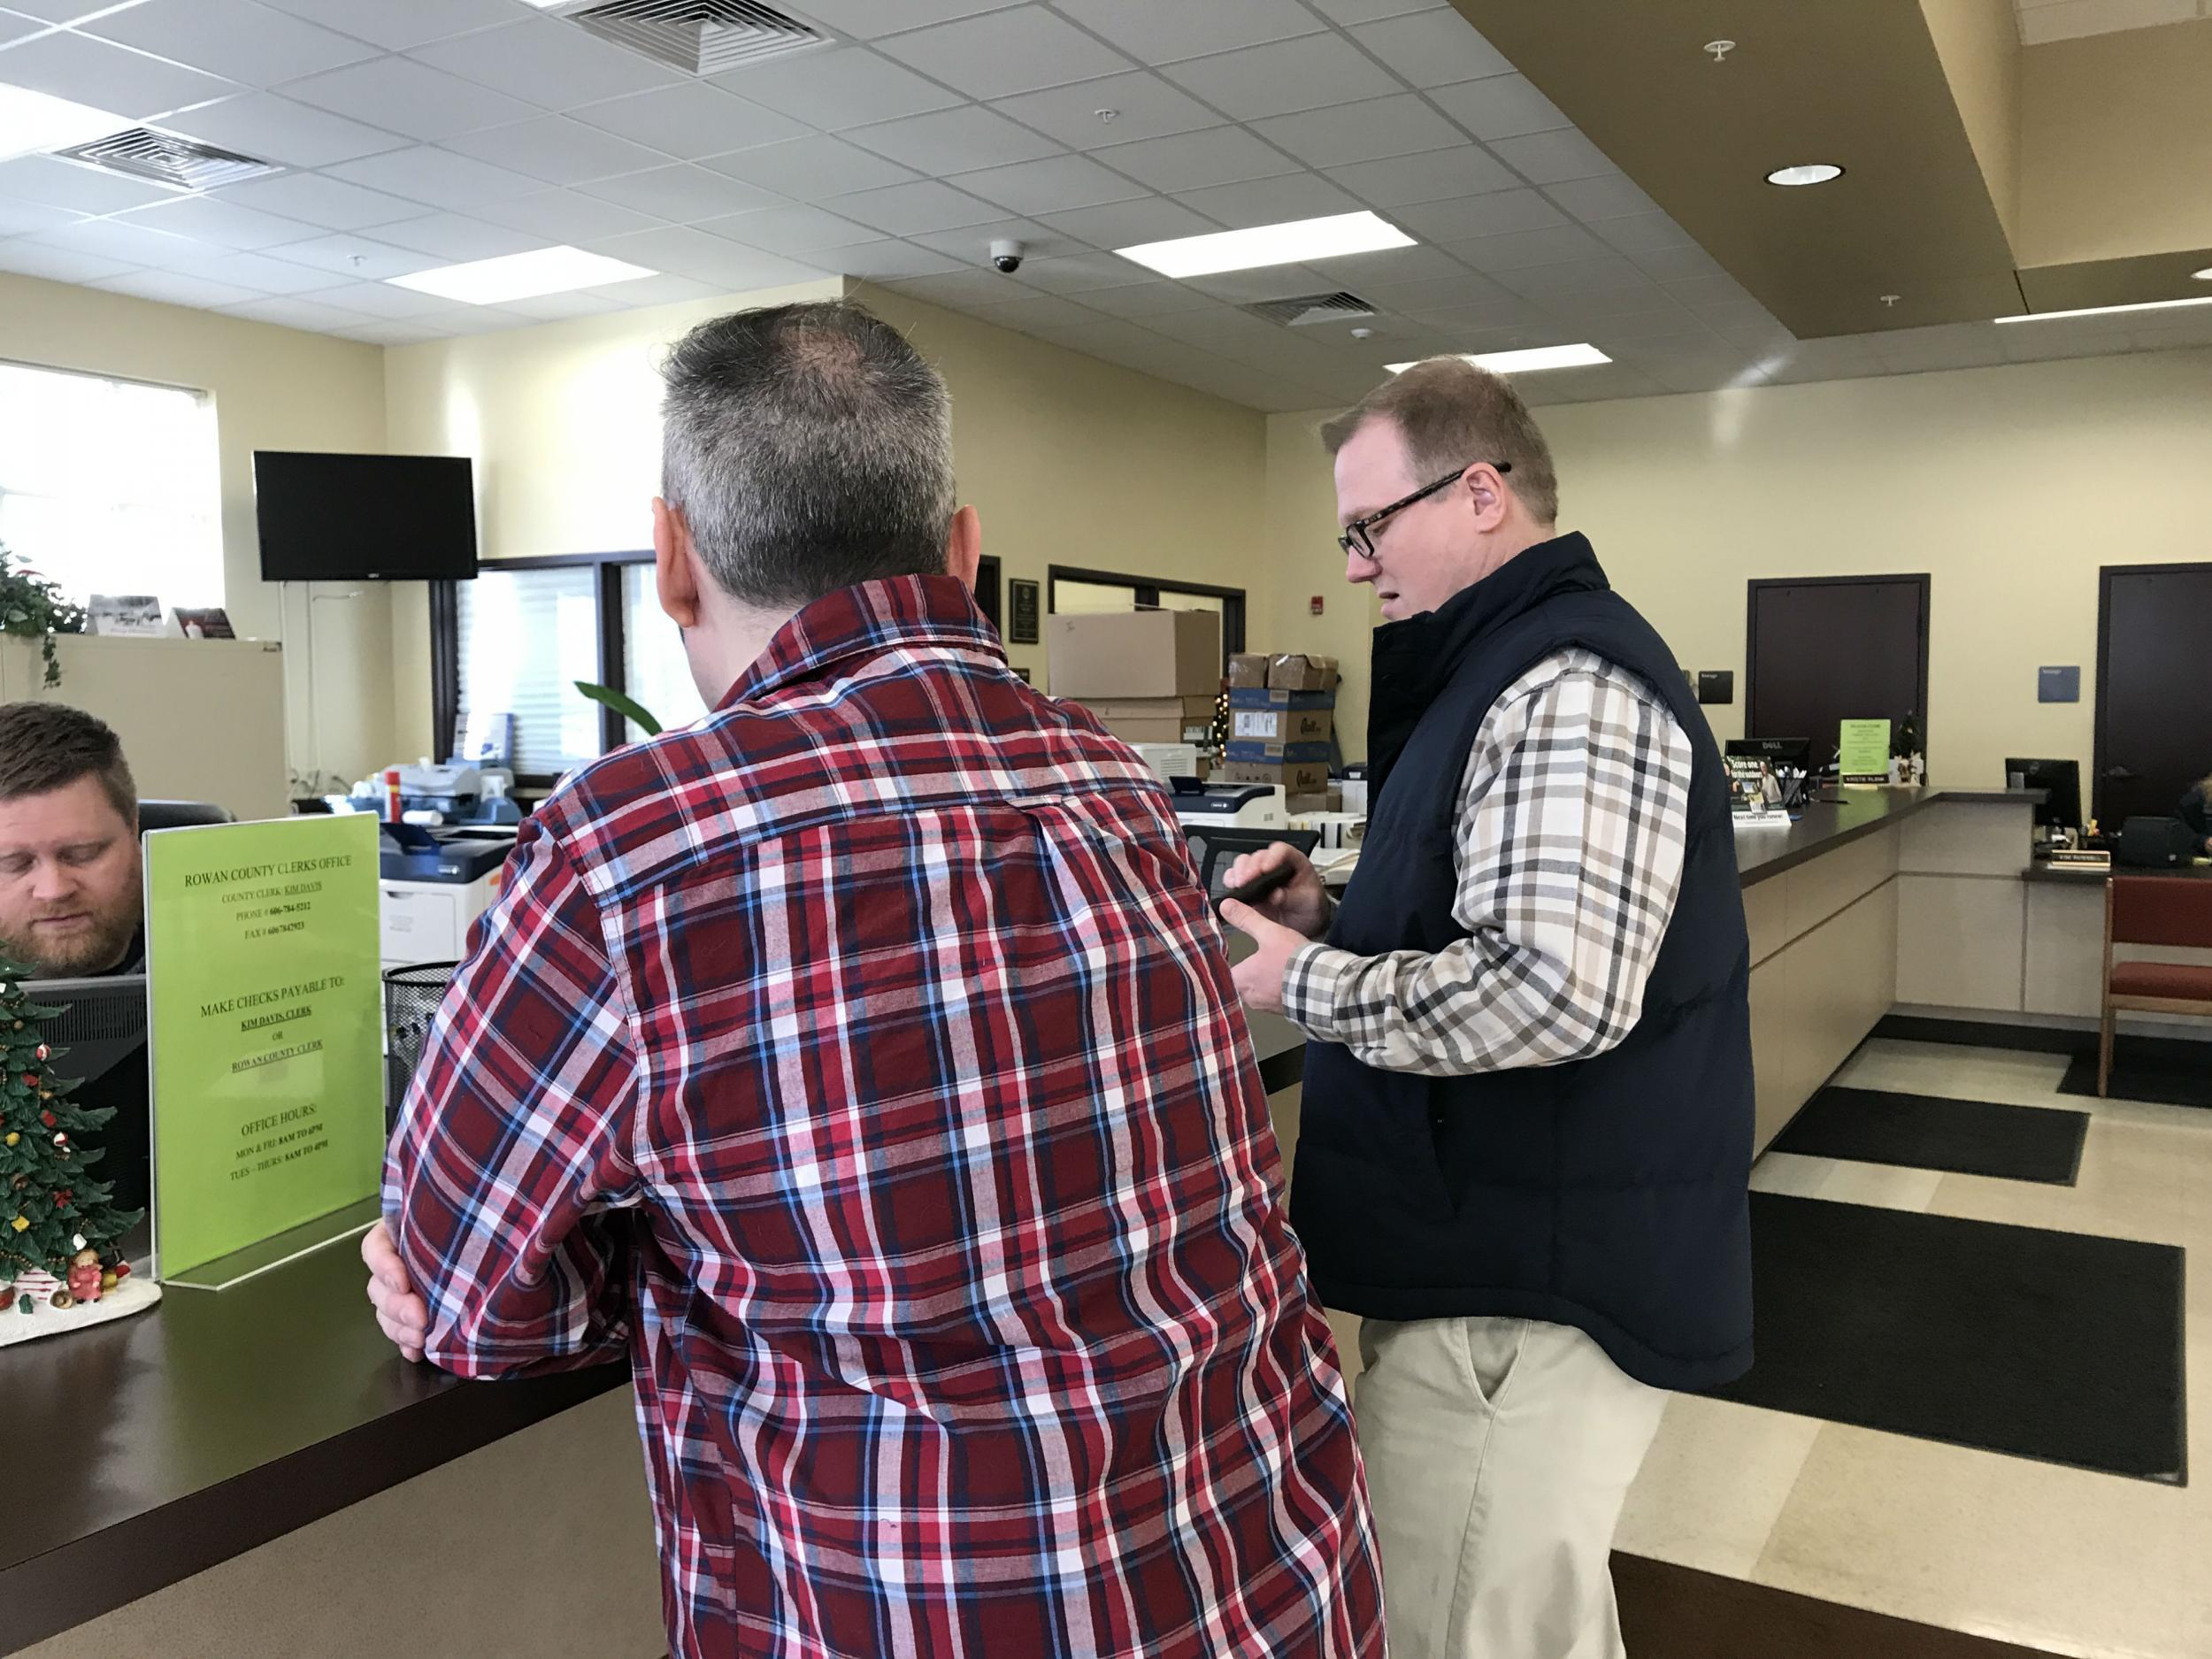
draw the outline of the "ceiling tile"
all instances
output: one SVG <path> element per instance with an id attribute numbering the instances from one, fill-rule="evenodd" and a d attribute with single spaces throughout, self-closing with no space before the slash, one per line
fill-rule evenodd
<path id="1" fill-rule="evenodd" d="M 694 159 L 803 135 L 807 128 L 788 117 L 704 82 L 689 82 L 581 107 L 569 111 L 579 120 L 679 157 Z"/>
<path id="2" fill-rule="evenodd" d="M 1095 248 L 1110 250 L 1214 231 L 1220 227 L 1185 206 L 1162 196 L 1041 216 L 1055 230 Z"/>
<path id="3" fill-rule="evenodd" d="M 579 244 L 634 231 L 656 228 L 661 220 L 627 206 L 570 190 L 553 190 L 482 206 L 472 211 L 482 219 L 557 243 Z"/>
<path id="4" fill-rule="evenodd" d="M 518 13 L 511 0 L 265 0 L 268 4 L 368 41 L 390 51 L 400 51 L 474 29 L 512 21 Z"/>
<path id="5" fill-rule="evenodd" d="M 26 238 L 0 241 L 0 272 L 7 272 L 80 285 L 123 273 L 130 268 L 127 262 L 45 246 Z"/>
<path id="6" fill-rule="evenodd" d="M 1206 307 L 1214 303 L 1210 296 L 1180 284 L 1163 279 L 1134 266 L 1148 280 L 1138 284 L 1086 293 L 1083 302 L 1089 307 L 1118 317 L 1143 319 Z"/>
<path id="7" fill-rule="evenodd" d="M 388 56 L 288 83 L 286 95 L 320 108 L 424 140 L 434 140 L 486 127 L 511 123 L 540 113 L 528 105 L 411 59 Z"/>
<path id="8" fill-rule="evenodd" d="M 1568 224 L 1452 243 L 1453 251 L 1479 271 L 1494 273 L 1607 255 L 1608 250 L 1582 227 Z"/>
<path id="9" fill-rule="evenodd" d="M 1354 288 L 1455 278 L 1474 280 L 1463 264 L 1440 249 L 1424 244 L 1306 262 L 1308 266 L 1332 282 Z"/>
<path id="10" fill-rule="evenodd" d="M 541 16 L 418 48 L 409 55 L 414 59 L 500 92 L 551 108 L 565 108 L 668 85 L 686 78 L 678 69 L 590 34 L 573 23 Z"/>
<path id="11" fill-rule="evenodd" d="M 1429 88 L 1510 73 L 1514 66 L 1456 11 L 1445 7 L 1352 27 L 1353 38 L 1417 87 Z"/>
<path id="12" fill-rule="evenodd" d="M 419 146 L 336 165 L 326 171 L 332 177 L 442 207 L 459 209 L 535 193 L 542 188 L 541 181 L 437 146 Z"/>
<path id="13" fill-rule="evenodd" d="M 1438 201 L 1511 188 L 1519 183 L 1516 175 L 1480 148 L 1464 143 L 1457 147 L 1329 169 L 1329 176 L 1363 200 L 1379 207 Z"/>
<path id="14" fill-rule="evenodd" d="M 75 211 L 0 196 L 0 237 L 14 236 L 58 228 L 80 220 L 88 216 Z"/>
<path id="15" fill-rule="evenodd" d="M 1101 319 L 1094 312 L 1087 320 L 1040 328 L 1041 336 L 1060 345 L 1112 362 L 1133 357 L 1155 362 L 1177 350 L 1177 345 L 1148 329 L 1116 319 Z"/>
<path id="16" fill-rule="evenodd" d="M 1701 248 L 1693 245 L 1647 251 L 1631 250 L 1632 262 L 1663 282 L 1694 277 L 1723 274 L 1723 267 Z"/>
<path id="17" fill-rule="evenodd" d="M 947 273 L 964 267 L 963 261 L 896 238 L 839 249 L 825 257 L 846 275 L 876 280 Z"/>
<path id="18" fill-rule="evenodd" d="M 993 324 L 1031 334 L 1044 328 L 1063 328 L 1105 320 L 1078 302 L 1056 296 L 1038 296 L 991 305 L 980 314 Z"/>
<path id="19" fill-rule="evenodd" d="M 270 257 L 334 273 L 352 280 L 380 280 L 422 271 L 446 262 L 434 256 L 380 242 L 361 234 L 339 233 L 269 250 Z"/>
<path id="20" fill-rule="evenodd" d="M 567 184 L 644 170 L 668 162 L 667 155 L 562 116 L 549 116 L 457 136 L 446 142 L 446 148 L 550 184 Z"/>
<path id="21" fill-rule="evenodd" d="M 922 180 L 832 197 L 821 204 L 831 211 L 874 227 L 892 235 L 906 235 L 990 222 L 1004 216 L 1002 209 L 934 180 Z"/>
<path id="22" fill-rule="evenodd" d="M 689 227 L 672 227 L 614 237 L 592 244 L 595 250 L 644 266 L 649 270 L 723 284 L 732 292 L 806 281 L 828 274 L 826 265 L 796 261 L 783 256 L 756 250 Z"/>
<path id="23" fill-rule="evenodd" d="M 813 51 L 713 77 L 715 85 L 823 130 L 837 130 L 952 107 L 963 102 L 961 96 L 866 48 L 849 47 Z"/>
<path id="24" fill-rule="evenodd" d="M 1631 254 L 1694 246 L 1693 239 L 1666 213 L 1655 211 L 1602 220 L 1592 225 L 1593 231 L 1614 248 Z"/>
<path id="25" fill-rule="evenodd" d="M 341 328 L 368 327 L 370 319 L 315 301 L 290 298 L 269 298 L 219 308 L 222 314 L 311 332 L 330 333 Z"/>
<path id="26" fill-rule="evenodd" d="M 1002 302 L 1010 290 L 1019 292 L 1006 279 L 989 270 L 970 270 L 895 280 L 888 284 L 898 291 L 928 302 L 962 307 L 988 305 Z"/>
<path id="27" fill-rule="evenodd" d="M 934 232 L 917 232 L 910 241 L 958 260 L 963 268 L 987 270 L 989 243 L 1001 239 L 1022 242 L 1027 256 L 1041 259 L 1070 257 L 1087 250 L 1083 243 L 1037 220 L 1018 218 L 995 219 L 978 225 Z M 1003 282 L 1012 280 L 994 270 L 993 274 Z"/>
<path id="28" fill-rule="evenodd" d="M 1103 78 L 995 102 L 991 107 L 1077 150 L 1123 144 L 1217 125 L 1221 117 L 1154 73 L 1140 73 Z M 1111 119 L 1101 119 L 1101 111 L 1112 111 Z"/>
<path id="29" fill-rule="evenodd" d="M 323 303 L 376 317 L 390 319 L 410 319 L 452 310 L 453 303 L 450 299 L 380 281 L 363 281 L 318 291 Z"/>
<path id="30" fill-rule="evenodd" d="M 1430 94 L 1434 102 L 1476 138 L 1487 140 L 1569 127 L 1566 116 L 1520 74 L 1510 74 L 1436 89 Z"/>
<path id="31" fill-rule="evenodd" d="M 1393 216 L 1409 230 L 1428 241 L 1448 243 L 1478 237 L 1486 237 L 1567 224 L 1567 218 L 1555 205 L 1533 190 L 1521 188 L 1404 206 Z"/>
<path id="32" fill-rule="evenodd" d="M 616 296 L 617 289 L 600 291 L 582 290 L 544 295 L 525 299 L 506 302 L 504 308 L 537 320 L 558 320 L 631 309 Z"/>
<path id="33" fill-rule="evenodd" d="M 34 154 L 0 162 L 0 196 L 89 214 L 103 214 L 174 198 L 177 192 L 96 168 Z"/>
<path id="34" fill-rule="evenodd" d="M 1220 224 L 1235 229 L 1357 211 L 1362 204 L 1341 188 L 1317 174 L 1302 172 L 1276 178 L 1248 180 L 1176 194 L 1179 201 Z"/>
<path id="35" fill-rule="evenodd" d="M 947 23 L 901 35 L 884 42 L 881 50 L 914 69 L 978 98 L 997 98 L 1132 70 L 1137 65 L 1060 17 L 1040 8 L 1024 8 Z M 1208 6 L 1180 9 L 1210 12 L 1225 0 L 1209 0 Z"/>
<path id="36" fill-rule="evenodd" d="M 1589 222 L 1658 212 L 1657 204 L 1624 174 L 1614 173 L 1552 185 L 1546 193 L 1576 219 Z"/>
<path id="37" fill-rule="evenodd" d="M 1735 303 L 1749 300 L 1751 296 L 1732 276 L 1724 273 L 1717 275 L 1663 280 L 1668 292 L 1682 303 L 1694 308 Z"/>
<path id="38" fill-rule="evenodd" d="M 9 11 L 51 24 L 72 23 L 97 11 L 108 9 L 100 0 L 15 0 Z"/>
<path id="39" fill-rule="evenodd" d="M 625 306 L 633 307 L 673 303 L 715 296 L 727 290 L 693 279 L 663 273 L 642 278 L 636 278 L 588 291 L 603 294 L 619 300 Z"/>
<path id="40" fill-rule="evenodd" d="M 989 110 L 972 105 L 849 130 L 844 136 L 865 148 L 939 177 L 1058 154 L 1059 145 Z"/>
<path id="41" fill-rule="evenodd" d="M 1240 127 L 1224 126 L 1094 151 L 1095 160 L 1161 190 L 1172 192 L 1296 172 L 1297 163 Z"/>
<path id="42" fill-rule="evenodd" d="M 383 319 L 367 321 L 326 331 L 334 336 L 388 347 L 418 343 L 442 337 L 431 330 L 400 320 Z"/>
<path id="43" fill-rule="evenodd" d="M 144 270 L 93 281 L 88 286 L 153 301 L 204 309 L 250 300 L 256 296 L 250 289 L 164 271 Z"/>
<path id="44" fill-rule="evenodd" d="M 1249 120 L 1353 100 L 1380 97 L 1403 89 L 1396 79 L 1335 34 L 1323 34 L 1179 64 L 1165 72 L 1173 81 L 1238 119 Z"/>
<path id="45" fill-rule="evenodd" d="M 1488 268 L 1502 287 L 1540 305 L 1547 305 L 1554 296 L 1563 298 L 1595 294 L 1634 294 L 1641 304 L 1664 303 L 1669 296 L 1655 282 L 1621 257 L 1601 252 L 1590 257 L 1528 265 L 1501 264 L 1494 255 Z M 1540 237 L 1548 233 L 1531 233 Z"/>
<path id="46" fill-rule="evenodd" d="M 1471 306 L 1511 301 L 1512 296 L 1484 277 L 1461 267 L 1452 274 L 1405 281 L 1363 282 L 1356 285 L 1363 296 L 1381 305 L 1386 313 L 1453 311 Z"/>
<path id="47" fill-rule="evenodd" d="M 1060 10 L 1146 63 L 1156 65 L 1261 44 L 1317 32 L 1322 24 L 1298 6 L 1274 0 L 1056 0 Z"/>
<path id="48" fill-rule="evenodd" d="M 1291 296 L 1326 291 L 1326 285 L 1317 273 L 1302 265 L 1286 264 L 1240 271 L 1219 273 L 1191 279 L 1187 285 L 1211 297 L 1237 306 Z M 1271 323 L 1264 326 L 1271 329 L 1280 326 Z M 1268 340 L 1287 337 L 1268 336 Z"/>
<path id="49" fill-rule="evenodd" d="M 1549 184 L 1593 177 L 1617 171 L 1598 148 L 1578 131 L 1570 128 L 1521 136 L 1502 138 L 1489 142 L 1490 150 L 1534 184 Z"/>
<path id="50" fill-rule="evenodd" d="M 1462 145 L 1462 134 L 1422 99 L 1409 93 L 1305 111 L 1257 122 L 1255 129 L 1270 141 L 1313 166 L 1328 167 Z"/>
<path id="51" fill-rule="evenodd" d="M 865 39 L 987 12 L 1006 9 L 1017 0 L 808 0 L 799 8 L 810 18 L 850 35 Z"/>
<path id="52" fill-rule="evenodd" d="M 7 82 L 138 119 L 242 91 L 236 83 L 81 34 L 58 32 L 28 39 L 6 49 Z"/>
<path id="53" fill-rule="evenodd" d="M 296 219 L 262 211 L 216 196 L 193 194 L 133 211 L 127 220 L 230 249 L 250 250 L 298 241 L 316 234 L 317 227 Z"/>
<path id="54" fill-rule="evenodd" d="M 796 200 L 808 201 L 912 180 L 920 176 L 910 170 L 833 136 L 816 134 L 704 158 L 698 164 Z"/>
<path id="55" fill-rule="evenodd" d="M 194 276 L 233 284 L 268 295 L 291 294 L 325 289 L 341 285 L 347 278 L 319 267 L 277 259 L 261 252 L 226 252 L 211 250 L 204 255 L 175 260 L 174 268 Z"/>
<path id="56" fill-rule="evenodd" d="M 82 254 L 110 258 L 132 265 L 169 265 L 178 256 L 189 253 L 195 245 L 188 240 L 124 219 L 87 219 L 39 234 L 35 239 L 47 246 Z"/>
<path id="57" fill-rule="evenodd" d="M 1152 273 L 1129 261 L 1104 253 L 1085 253 L 1049 258 L 1028 258 L 1018 275 L 1022 284 L 1052 293 L 1087 296 L 1101 289 L 1131 286 L 1157 280 Z"/>
<path id="58" fill-rule="evenodd" d="M 86 21 L 81 31 L 251 86 L 265 86 L 352 63 L 377 55 L 375 47 L 246 0 L 153 0 Z"/>
<path id="59" fill-rule="evenodd" d="M 472 215 L 444 213 L 405 221 L 379 228 L 377 238 L 398 247 L 429 255 L 447 262 L 465 262 L 503 257 L 544 248 L 551 239 L 501 225 L 489 223 Z"/>
<path id="60" fill-rule="evenodd" d="M 688 222 L 780 204 L 782 198 L 759 188 L 701 166 L 681 164 L 587 183 L 577 187 L 578 192 L 678 223 Z"/>
<path id="61" fill-rule="evenodd" d="M 164 119 L 162 127 L 244 154 L 300 167 L 315 167 L 401 147 L 410 142 L 405 136 L 359 123 L 271 93 L 252 93 Z"/>
<path id="62" fill-rule="evenodd" d="M 1444 9 L 1449 0 L 1310 0 L 1310 4 L 1334 22 L 1348 26 L 1365 23 L 1409 13 Z"/>
<path id="63" fill-rule="evenodd" d="M 753 248 L 782 254 L 802 255 L 870 242 L 881 239 L 877 230 L 809 204 L 789 204 L 710 219 L 698 227 Z"/>
<path id="64" fill-rule="evenodd" d="M 1087 206 L 1146 196 L 1146 188 L 1082 156 L 1064 155 L 958 175 L 950 183 L 1018 213 L 1027 214 Z"/>
<path id="65" fill-rule="evenodd" d="M 245 183 L 222 190 L 220 198 L 329 229 L 347 230 L 365 228 L 422 215 L 425 204 L 316 173 L 296 173 Z"/>
<path id="66" fill-rule="evenodd" d="M 0 44 L 26 37 L 30 35 L 42 32 L 46 26 L 41 20 L 10 12 L 0 12 Z"/>

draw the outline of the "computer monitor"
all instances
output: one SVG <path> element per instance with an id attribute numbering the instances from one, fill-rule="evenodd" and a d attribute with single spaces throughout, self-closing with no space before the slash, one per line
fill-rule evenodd
<path id="1" fill-rule="evenodd" d="M 2007 787 L 2013 789 L 2039 789 L 2047 792 L 2044 803 L 2035 809 L 2035 821 L 2039 827 L 2079 831 L 2082 826 L 2078 762 L 2073 759 L 2038 758 L 2007 758 L 2004 764 Z"/>
<path id="2" fill-rule="evenodd" d="M 41 1025 L 55 1077 L 78 1082 L 73 1099 L 88 1109 L 113 1108 L 114 1116 L 84 1140 L 106 1154 L 93 1172 L 111 1187 L 111 1200 L 121 1210 L 146 1209 L 150 1194 L 150 1074 L 147 1064 L 147 981 L 143 973 L 94 978 L 25 981 L 24 989 L 33 1005 L 59 1010 Z"/>
<path id="3" fill-rule="evenodd" d="M 1801 772 L 1809 768 L 1812 746 L 1810 738 L 1769 738 L 1729 739 L 1724 745 L 1724 755 L 1730 758 L 1759 758 L 1776 767 L 1791 767 Z"/>

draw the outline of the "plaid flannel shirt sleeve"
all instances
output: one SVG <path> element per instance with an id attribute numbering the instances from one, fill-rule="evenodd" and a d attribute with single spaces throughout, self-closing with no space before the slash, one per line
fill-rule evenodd
<path id="1" fill-rule="evenodd" d="M 1363 1063 L 1387 1070 L 1448 1076 L 1560 1063 L 1600 1054 L 1621 1042 L 1640 1018 L 1643 991 L 1678 895 L 1685 853 L 1691 743 L 1671 713 L 1639 680 L 1584 651 L 1548 658 L 1502 699 L 1484 722 L 1467 769 L 1456 833 L 1455 918 L 1469 936 L 1434 954 L 1401 950 L 1366 958 L 1320 944 L 1302 949 L 1285 972 L 1286 1014 L 1316 1040 L 1344 1044 Z"/>
<path id="2" fill-rule="evenodd" d="M 481 1378 L 595 1363 L 622 1353 L 628 1335 L 628 1227 L 642 1189 L 630 1152 L 639 1077 L 621 989 L 603 939 L 598 910 L 558 842 L 528 825 L 509 864 L 509 885 L 442 1004 L 388 1153 L 382 1203 L 409 1274 L 431 1309 L 426 1358 L 449 1372 Z"/>

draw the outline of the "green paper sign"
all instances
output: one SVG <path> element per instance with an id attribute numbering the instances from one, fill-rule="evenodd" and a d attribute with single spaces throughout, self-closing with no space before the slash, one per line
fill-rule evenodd
<path id="1" fill-rule="evenodd" d="M 383 1147 L 377 820 L 365 813 L 181 829 L 149 834 L 145 859 L 157 1266 L 164 1277 L 191 1269 L 368 1197 L 378 1189 Z"/>
<path id="2" fill-rule="evenodd" d="M 1844 783 L 1885 783 L 1888 780 L 1892 724 L 1889 719 L 1847 719 L 1840 722 L 1839 774 Z"/>

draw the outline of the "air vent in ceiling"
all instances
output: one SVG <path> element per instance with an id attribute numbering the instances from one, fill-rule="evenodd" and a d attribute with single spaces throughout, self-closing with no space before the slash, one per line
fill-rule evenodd
<path id="1" fill-rule="evenodd" d="M 754 0 L 587 0 L 563 7 L 561 14 L 589 32 L 695 75 L 715 74 L 820 45 L 828 38 L 822 31 Z"/>
<path id="2" fill-rule="evenodd" d="M 157 183 L 196 191 L 230 184 L 280 171 L 277 165 L 145 127 L 134 127 L 56 152 L 59 156 Z"/>
<path id="3" fill-rule="evenodd" d="M 1339 291 L 1254 303 L 1242 307 L 1245 311 L 1267 321 L 1294 327 L 1343 321 L 1376 315 L 1373 305 L 1349 292 Z"/>

